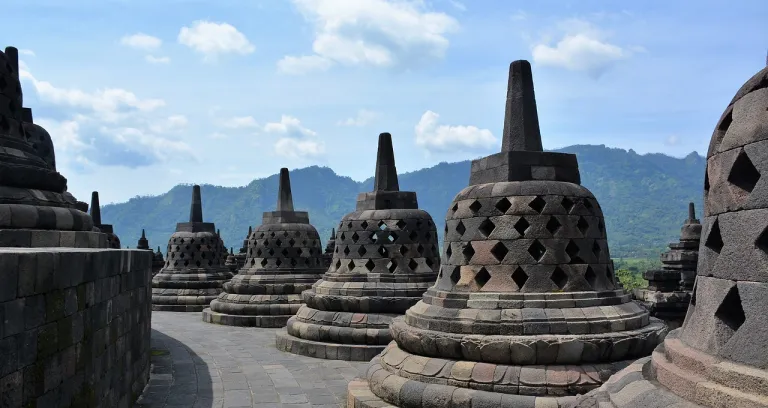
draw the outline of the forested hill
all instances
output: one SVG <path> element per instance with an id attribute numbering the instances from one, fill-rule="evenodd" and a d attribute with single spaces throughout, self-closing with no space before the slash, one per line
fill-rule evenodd
<path id="1" fill-rule="evenodd" d="M 577 154 L 583 185 L 591 190 L 600 202 L 605 215 L 612 257 L 656 257 L 668 242 L 678 238 L 681 226 L 687 215 L 687 202 L 693 201 L 701 218 L 705 159 L 694 152 L 682 159 L 659 154 L 638 155 L 634 151 L 590 145 L 575 145 L 557 151 Z M 135 247 L 143 227 L 151 246 L 165 248 L 177 222 L 187 221 L 192 186 L 178 185 L 163 195 L 132 198 L 126 202 L 102 207 L 102 222 L 112 223 L 124 246 Z M 204 219 L 215 223 L 228 247 L 240 247 L 250 225 L 260 225 L 263 211 L 272 211 L 276 205 L 278 176 L 255 180 L 243 187 L 226 187 L 202 185 Z M 291 171 L 291 182 L 296 210 L 308 210 L 312 222 L 325 242 L 342 216 L 354 210 L 356 194 L 372 189 L 373 178 L 360 182 L 338 175 L 329 168 L 314 166 Z M 441 163 L 436 166 L 400 175 L 400 190 L 417 191 L 420 208 L 429 212 L 440 227 L 452 198 L 468 183 L 470 161 Z"/>

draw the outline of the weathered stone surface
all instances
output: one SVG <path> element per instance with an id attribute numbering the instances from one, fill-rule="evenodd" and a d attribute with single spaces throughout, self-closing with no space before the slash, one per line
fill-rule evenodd
<path id="1" fill-rule="evenodd" d="M 224 290 L 203 313 L 203 320 L 210 323 L 241 326 L 284 327 L 290 317 L 298 311 L 302 303 L 301 292 L 307 289 L 320 278 L 323 269 L 320 239 L 316 230 L 310 223 L 307 212 L 294 211 L 288 169 L 282 168 L 280 175 L 277 210 L 263 213 L 263 224 L 252 231 L 249 241 L 245 265 L 233 279 L 224 285 Z"/>
<path id="2" fill-rule="evenodd" d="M 107 235 L 107 242 L 108 248 L 120 249 L 120 239 L 114 232 L 111 224 L 102 224 L 101 218 L 99 198 L 98 192 L 93 191 L 91 200 L 90 213 L 93 220 L 94 228 Z"/>
<path id="3" fill-rule="evenodd" d="M 355 360 L 368 360 L 383 349 L 392 338 L 388 327 L 394 317 L 400 315 L 417 302 L 424 291 L 434 282 L 439 266 L 438 242 L 435 225 L 430 215 L 419 209 L 415 193 L 399 191 L 391 137 L 387 132 L 379 135 L 379 142 L 374 191 L 358 195 L 356 211 L 343 217 L 337 229 L 333 245 L 329 242 L 326 252 L 331 249 L 333 258 L 323 278 L 302 294 L 306 304 L 287 323 L 286 331 L 278 335 L 276 343 L 279 349 L 295 353 L 330 359 Z"/>
<path id="4" fill-rule="evenodd" d="M 704 217 L 696 279 L 686 317 L 682 328 L 672 331 L 650 357 L 639 361 L 613 377 L 603 386 L 578 400 L 574 407 L 593 407 L 598 402 L 606 407 L 682 406 L 689 407 L 768 407 L 768 303 L 768 265 L 766 261 L 768 221 L 768 203 L 763 174 L 768 171 L 761 153 L 768 138 L 768 68 L 764 68 L 743 86 L 726 109 L 713 133 L 708 154 L 704 186 L 705 200 Z"/>
<path id="5" fill-rule="evenodd" d="M 372 364 L 366 379 L 374 399 L 350 385 L 350 404 L 367 407 L 388 404 L 401 407 L 416 406 L 414 394 L 426 399 L 428 395 L 451 395 L 453 406 L 490 407 L 505 406 L 558 407 L 573 400 L 575 395 L 599 387 L 609 376 L 627 366 L 633 359 L 649 355 L 666 333 L 666 326 L 629 298 L 616 282 L 610 257 L 602 211 L 594 195 L 581 185 L 576 156 L 542 151 L 530 66 L 526 60 L 511 63 L 502 152 L 472 162 L 469 186 L 457 194 L 446 215 L 443 256 L 437 281 L 403 316 L 394 318 L 389 328 L 394 341 Z"/>
<path id="6" fill-rule="evenodd" d="M 238 265 L 235 255 L 232 248 L 231 248 L 229 253 L 226 258 L 224 265 L 226 267 L 234 274 L 237 273 Z"/>
<path id="7" fill-rule="evenodd" d="M 324 266 L 326 270 L 331 266 L 333 258 L 335 247 L 335 241 L 336 229 L 332 227 L 332 232 L 330 237 L 326 245 L 323 255 Z"/>
<path id="8" fill-rule="evenodd" d="M 176 232 L 170 237 L 167 250 L 168 255 L 163 268 L 152 278 L 152 310 L 190 312 L 201 312 L 222 291 L 221 286 L 233 276 L 223 264 L 221 241 L 216 233 L 214 224 L 203 222 L 200 186 L 194 185 L 192 191 L 192 200 L 189 223 L 177 223 Z"/>

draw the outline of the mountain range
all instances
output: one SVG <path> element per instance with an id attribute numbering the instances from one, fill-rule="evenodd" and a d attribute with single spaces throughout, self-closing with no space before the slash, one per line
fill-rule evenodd
<path id="1" fill-rule="evenodd" d="M 633 151 L 607 147 L 603 145 L 575 145 L 553 151 L 577 154 L 579 162 L 582 184 L 591 190 L 600 203 L 604 213 L 611 255 L 615 258 L 656 258 L 666 245 L 679 237 L 680 228 L 687 216 L 688 202 L 695 202 L 697 213 L 701 215 L 705 158 L 694 152 L 683 158 L 676 158 L 657 153 L 640 155 Z M 160 246 L 165 254 L 168 239 L 174 231 L 177 222 L 188 221 L 191 192 L 191 185 L 178 185 L 160 196 L 137 196 L 124 203 L 102 206 L 102 222 L 112 224 L 124 247 L 134 247 L 144 228 L 152 248 Z M 204 220 L 216 224 L 226 245 L 238 251 L 247 235 L 248 227 L 261 224 L 262 212 L 274 210 L 277 200 L 278 173 L 268 177 L 255 180 L 243 187 L 201 185 Z M 373 178 L 357 182 L 326 167 L 312 166 L 291 171 L 291 182 L 295 209 L 309 211 L 310 220 L 325 241 L 343 216 L 354 210 L 357 194 L 372 190 Z M 454 196 L 467 185 L 470 171 L 470 160 L 453 163 L 441 163 L 435 166 L 399 175 L 400 189 L 417 192 L 419 206 L 431 214 L 438 226 L 438 234 L 442 240 L 444 217 Z"/>

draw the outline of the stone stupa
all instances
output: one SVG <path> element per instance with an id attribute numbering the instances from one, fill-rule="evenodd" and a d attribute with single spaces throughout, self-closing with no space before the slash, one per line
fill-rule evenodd
<path id="1" fill-rule="evenodd" d="M 224 290 L 203 313 L 203 320 L 210 323 L 238 326 L 281 327 L 293 316 L 302 304 L 301 292 L 307 289 L 322 276 L 322 251 L 319 234 L 310 223 L 307 211 L 294 211 L 288 168 L 282 168 L 279 177 L 277 210 L 263 213 L 262 225 L 254 229 L 249 239 L 247 258 L 244 266 L 232 280 L 224 285 Z"/>
<path id="2" fill-rule="evenodd" d="M 614 376 L 601 388 L 579 399 L 572 407 L 629 408 L 660 407 L 693 407 L 768 408 L 768 281 L 768 177 L 763 178 L 762 173 L 768 171 L 768 68 L 764 68 L 745 83 L 738 91 L 721 116 L 714 130 L 709 147 L 704 182 L 704 212 L 697 273 L 689 308 L 682 328 L 672 331 L 650 357 L 641 359 Z"/>
<path id="3" fill-rule="evenodd" d="M 391 137 L 390 133 L 382 133 L 379 138 L 374 187 L 374 192 L 360 194 L 357 199 L 357 210 L 343 217 L 336 232 L 334 255 L 331 265 L 320 281 L 303 294 L 306 304 L 289 320 L 285 331 L 278 332 L 276 343 L 278 349 L 318 358 L 367 361 L 383 350 L 391 338 L 389 325 L 394 317 L 402 315 L 410 307 L 418 302 L 425 290 L 435 282 L 440 265 L 439 252 L 436 228 L 431 216 L 419 208 L 415 192 L 399 190 Z"/>
<path id="4" fill-rule="evenodd" d="M 681 230 L 680 240 L 669 244 L 669 250 L 661 254 L 662 269 L 645 271 L 643 276 L 649 283 L 648 288 L 637 288 L 633 290 L 634 297 L 648 308 L 652 316 L 656 317 L 665 321 L 670 329 L 680 327 L 686 314 L 695 277 L 702 226 L 695 216 L 694 203 L 689 203 L 689 215 Z"/>
<path id="5" fill-rule="evenodd" d="M 249 238 L 252 233 L 252 226 L 249 226 L 248 234 L 244 240 L 242 246 L 239 250 L 237 254 L 235 254 L 235 258 L 237 262 L 238 267 L 236 268 L 239 270 L 245 265 L 245 261 L 247 257 L 247 251 Z"/>
<path id="6" fill-rule="evenodd" d="M 163 252 L 162 254 L 161 250 L 159 245 L 153 255 L 152 266 L 152 275 L 155 276 L 165 265 L 165 261 L 163 257 Z"/>
<path id="7" fill-rule="evenodd" d="M 222 259 L 221 242 L 216 233 L 214 223 L 203 222 L 200 186 L 196 185 L 192 187 L 192 200 L 189 221 L 177 223 L 176 230 L 169 240 L 165 265 L 152 279 L 152 310 L 161 311 L 200 312 L 222 291 L 222 284 L 231 278 L 232 274 L 224 265 L 224 259 Z"/>
<path id="8" fill-rule="evenodd" d="M 237 272 L 238 266 L 233 249 L 234 248 L 230 248 L 230 251 L 227 256 L 224 265 L 234 274 L 238 273 Z"/>
<path id="9" fill-rule="evenodd" d="M 48 164 L 49 168 L 56 170 L 55 152 L 50 134 L 42 127 L 33 122 L 32 108 L 22 108 L 23 118 L 23 125 L 28 141 L 37 152 L 40 157 Z"/>
<path id="10" fill-rule="evenodd" d="M 114 232 L 111 224 L 102 224 L 101 219 L 99 196 L 97 191 L 93 191 L 92 194 L 90 210 L 94 225 L 95 229 L 96 228 L 107 236 L 108 247 L 114 249 L 120 249 L 120 239 Z"/>
<path id="11" fill-rule="evenodd" d="M 151 250 L 149 246 L 148 239 L 146 238 L 145 231 L 146 230 L 142 229 L 142 234 L 137 243 L 136 249 L 147 250 Z"/>
<path id="12" fill-rule="evenodd" d="M 501 152 L 472 162 L 469 186 L 457 194 L 447 212 L 443 262 L 436 284 L 424 294 L 423 299 L 390 325 L 394 340 L 370 365 L 365 379 L 349 383 L 349 406 L 360 407 L 448 407 L 556 407 L 573 400 L 575 395 L 599 387 L 602 382 L 637 358 L 649 355 L 666 332 L 666 327 L 618 287 L 610 260 L 602 210 L 592 193 L 581 185 L 577 159 L 574 154 L 543 152 L 530 65 L 526 60 L 511 63 Z"/>
<path id="13" fill-rule="evenodd" d="M 332 228 L 331 236 L 330 236 L 325 248 L 323 255 L 324 265 L 327 270 L 331 265 L 333 259 L 335 246 L 335 240 L 336 232 L 335 228 Z"/>

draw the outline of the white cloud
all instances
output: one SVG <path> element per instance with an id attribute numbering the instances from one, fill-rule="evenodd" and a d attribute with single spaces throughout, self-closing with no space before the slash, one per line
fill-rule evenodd
<path id="1" fill-rule="evenodd" d="M 36 56 L 35 52 L 33 50 L 25 49 L 21 49 L 18 51 L 20 55 L 31 56 L 33 57 Z"/>
<path id="2" fill-rule="evenodd" d="M 521 21 L 526 20 L 528 16 L 526 12 L 522 10 L 518 10 L 510 16 L 511 20 L 516 21 Z"/>
<path id="3" fill-rule="evenodd" d="M 285 58 L 278 63 L 281 70 L 292 68 L 297 72 L 306 72 L 311 69 L 326 69 L 333 63 L 348 65 L 366 65 L 380 67 L 407 67 L 443 57 L 449 44 L 446 34 L 456 31 L 459 25 L 456 19 L 444 13 L 428 11 L 423 1 L 355 0 L 291 0 L 306 19 L 315 25 L 316 31 L 313 45 L 314 59 L 309 56 Z"/>
<path id="4" fill-rule="evenodd" d="M 215 60 L 218 54 L 235 53 L 245 55 L 253 52 L 256 48 L 249 41 L 244 34 L 239 31 L 233 26 L 227 23 L 219 23 L 199 20 L 193 22 L 190 27 L 182 27 L 178 36 L 178 42 L 204 55 L 207 61 Z"/>
<path id="5" fill-rule="evenodd" d="M 449 2 L 452 6 L 458 10 L 462 11 L 466 11 L 467 10 L 466 6 L 462 3 L 458 1 L 454 0 L 449 0 Z"/>
<path id="6" fill-rule="evenodd" d="M 359 126 L 357 127 L 365 126 L 379 115 L 375 112 L 363 109 L 360 109 L 355 117 L 351 117 L 337 122 L 337 126 Z"/>
<path id="7" fill-rule="evenodd" d="M 216 140 L 221 140 L 226 139 L 229 137 L 225 134 L 217 132 L 216 132 L 209 135 L 210 138 Z"/>
<path id="8" fill-rule="evenodd" d="M 665 139 L 664 144 L 667 146 L 675 146 L 679 144 L 680 140 L 678 135 L 670 135 Z"/>
<path id="9" fill-rule="evenodd" d="M 324 71 L 330 68 L 333 63 L 331 60 L 317 55 L 311 55 L 298 57 L 290 56 L 285 56 L 277 62 L 278 71 L 285 74 L 294 75 L 299 75 L 314 71 Z"/>
<path id="10" fill-rule="evenodd" d="M 585 71 L 594 77 L 598 77 L 617 62 L 627 58 L 631 55 L 631 51 L 610 43 L 605 39 L 606 35 L 586 22 L 578 20 L 570 20 L 561 25 L 566 34 L 553 46 L 549 45 L 548 41 L 533 45 L 532 54 L 534 62 L 543 65 L 563 68 L 574 71 Z"/>
<path id="11" fill-rule="evenodd" d="M 268 123 L 263 127 L 264 132 L 280 136 L 273 146 L 276 154 L 289 158 L 312 158 L 322 156 L 325 152 L 325 143 L 316 139 L 317 133 L 303 126 L 297 118 L 287 115 L 282 115 L 280 122 L 274 122 Z"/>
<path id="12" fill-rule="evenodd" d="M 259 126 L 256 120 L 251 116 L 245 116 L 241 117 L 236 117 L 230 118 L 223 122 L 223 126 L 227 128 L 235 129 L 248 128 L 255 128 Z"/>
<path id="13" fill-rule="evenodd" d="M 497 140 L 488 129 L 480 129 L 474 126 L 451 126 L 438 124 L 439 115 L 431 111 L 426 111 L 422 116 L 415 128 L 416 144 L 428 150 L 441 151 L 445 151 L 457 148 L 482 149 L 491 148 L 497 144 Z"/>
<path id="14" fill-rule="evenodd" d="M 183 130 L 187 127 L 189 121 L 186 116 L 182 115 L 171 115 L 166 118 L 155 121 L 153 124 L 149 125 L 149 128 L 152 132 L 160 134 L 172 132 L 177 132 Z"/>
<path id="15" fill-rule="evenodd" d="M 130 47 L 136 49 L 148 51 L 155 50 L 161 47 L 163 41 L 156 37 L 142 33 L 137 33 L 132 35 L 128 35 L 121 38 L 120 42 L 122 45 Z"/>
<path id="16" fill-rule="evenodd" d="M 166 56 L 162 56 L 158 57 L 151 55 L 146 55 L 145 57 L 145 61 L 152 64 L 166 64 L 170 63 L 170 58 Z"/>

